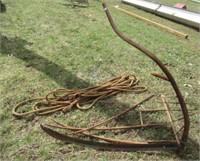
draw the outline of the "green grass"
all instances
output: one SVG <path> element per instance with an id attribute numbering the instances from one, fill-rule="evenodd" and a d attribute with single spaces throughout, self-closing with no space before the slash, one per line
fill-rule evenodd
<path id="1" fill-rule="evenodd" d="M 140 52 L 127 44 L 117 37 L 111 28 L 103 11 L 100 0 L 89 0 L 89 7 L 78 7 L 72 8 L 69 2 L 64 0 L 3 0 L 6 7 L 6 11 L 0 14 L 1 20 L 1 25 L 0 29 L 1 35 L 0 72 L 0 120 L 1 124 L 0 131 L 0 140 L 1 160 L 101 160 L 103 161 L 110 160 L 199 160 L 199 125 L 199 88 L 200 84 L 199 69 L 199 54 L 200 48 L 199 38 L 200 34 L 195 30 L 185 26 L 123 4 L 119 1 L 114 0 L 106 1 L 114 20 L 121 31 L 125 34 L 151 51 L 163 61 L 170 70 L 175 78 L 182 92 L 188 108 L 197 108 L 189 113 L 196 113 L 190 117 L 191 121 L 190 132 L 187 149 L 183 155 L 179 156 L 171 152 L 162 152 L 158 151 L 154 152 L 116 152 L 98 151 L 90 148 L 73 145 L 69 145 L 53 139 L 45 134 L 39 127 L 40 123 L 50 123 L 50 118 L 54 118 L 72 126 L 83 127 L 105 119 L 124 108 L 131 106 L 134 101 L 139 101 L 151 92 L 164 93 L 168 95 L 173 94 L 167 83 L 156 79 L 149 74 L 153 71 L 160 71 L 157 66 Z M 103 100 L 96 104 L 94 108 L 83 112 L 75 109 L 65 114 L 59 113 L 44 117 L 36 116 L 31 116 L 19 119 L 12 116 L 11 111 L 14 106 L 21 101 L 30 98 L 44 96 L 50 91 L 59 88 L 77 89 L 89 86 L 118 75 L 125 71 L 128 71 L 136 75 L 140 80 L 140 84 L 148 86 L 148 92 L 141 94 L 120 94 L 109 99 Z M 112 8 L 113 5 L 118 5 L 122 8 L 183 32 L 189 35 L 189 39 L 182 39 L 155 27 L 147 25 L 143 22 L 130 17 Z M 112 122 L 109 124 L 129 124 L 136 123 L 137 116 L 133 111 L 123 117 Z M 163 137 L 160 133 L 153 130 L 148 131 L 145 133 L 139 132 L 136 139 L 144 139 L 155 135 L 159 138 Z M 199 11 L 199 4 L 185 0 L 188 10 Z M 157 2 L 172 5 L 176 3 L 172 0 L 156 1 Z M 126 139 L 128 132 L 115 137 Z M 152 120 L 159 121 L 157 116 L 150 115 Z M 144 105 L 144 108 L 151 108 L 147 106 L 155 104 Z M 150 120 L 149 116 L 145 116 L 145 120 Z M 107 136 L 113 136 L 113 133 L 108 133 Z"/>

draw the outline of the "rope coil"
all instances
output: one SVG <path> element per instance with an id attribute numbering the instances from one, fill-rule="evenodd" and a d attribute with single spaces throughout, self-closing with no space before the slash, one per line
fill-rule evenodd
<path id="1" fill-rule="evenodd" d="M 138 93 L 146 91 L 148 89 L 144 86 L 135 86 L 138 84 L 138 80 L 134 75 L 127 72 L 126 72 L 121 75 L 117 77 L 115 77 L 96 86 L 74 90 L 64 89 L 57 89 L 53 91 L 48 93 L 45 97 L 39 98 L 35 98 L 23 101 L 18 104 L 13 108 L 12 113 L 15 116 L 23 116 L 34 113 L 38 115 L 42 115 L 54 113 L 54 112 L 59 111 L 65 112 L 69 111 L 72 107 L 76 106 L 77 108 L 81 110 L 85 110 L 89 109 L 99 100 L 116 94 L 120 92 L 133 92 Z M 33 101 L 37 102 L 32 106 L 32 110 L 31 110 L 27 112 L 17 112 L 18 108 L 22 106 Z M 84 106 L 89 105 L 86 107 Z"/>

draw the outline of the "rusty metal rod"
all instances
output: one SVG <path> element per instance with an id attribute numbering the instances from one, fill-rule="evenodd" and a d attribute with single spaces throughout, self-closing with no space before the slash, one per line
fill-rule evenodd
<path id="1" fill-rule="evenodd" d="M 167 77 L 162 75 L 158 73 L 152 73 L 150 74 L 156 77 L 160 78 L 166 81 L 169 81 Z"/>
<path id="2" fill-rule="evenodd" d="M 142 115 L 142 111 L 139 111 L 140 121 L 140 122 L 143 127 L 144 124 Z"/>
<path id="3" fill-rule="evenodd" d="M 121 130 L 130 129 L 134 129 L 148 127 L 153 127 L 166 125 L 166 123 L 162 123 L 158 124 L 148 124 L 138 125 L 126 126 L 110 127 L 102 127 L 91 129 L 92 130 L 105 130 L 103 131 L 110 130 Z M 86 128 L 78 128 L 65 125 L 53 119 L 51 120 L 56 123 L 57 124 L 59 124 L 57 125 L 45 124 L 46 126 L 50 126 L 51 127 L 63 129 L 74 130 L 82 130 Z M 61 126 L 57 126 L 59 125 L 60 125 Z"/>
<path id="4" fill-rule="evenodd" d="M 167 116 L 169 120 L 170 125 L 174 134 L 174 136 L 178 144 L 180 145 L 180 141 L 176 133 L 176 131 L 174 127 L 173 121 L 171 115 L 169 111 L 168 105 L 163 95 L 161 95 L 161 99 L 163 103 L 164 107 L 166 110 L 167 111 L 165 111 Z"/>
<path id="5" fill-rule="evenodd" d="M 113 127 L 109 127 L 95 128 L 90 130 L 98 130 L 107 131 L 120 130 L 135 129 L 151 127 L 157 127 L 161 126 L 166 125 L 167 121 L 166 123 L 152 124 L 135 125 L 131 126 L 125 126 Z M 50 127 L 63 129 L 70 130 L 82 130 L 85 128 L 79 128 L 68 126 L 61 126 L 57 125 L 45 124 L 45 126 L 49 126 Z M 90 131 L 89 129 L 88 131 Z"/>

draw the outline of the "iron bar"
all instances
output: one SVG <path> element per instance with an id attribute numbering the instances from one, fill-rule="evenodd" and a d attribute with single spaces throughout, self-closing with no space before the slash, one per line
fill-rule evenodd
<path id="1" fill-rule="evenodd" d="M 164 108 L 166 109 L 166 113 L 169 120 L 169 122 L 173 131 L 175 138 L 178 144 L 179 145 L 180 145 L 180 141 L 176 133 L 173 122 L 171 115 L 169 111 L 168 105 L 163 95 L 161 95 L 161 99 L 163 102 Z"/>

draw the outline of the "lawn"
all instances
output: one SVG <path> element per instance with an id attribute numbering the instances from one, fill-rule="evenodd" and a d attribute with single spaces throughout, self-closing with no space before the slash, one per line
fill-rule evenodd
<path id="1" fill-rule="evenodd" d="M 114 32 L 111 27 L 103 10 L 101 0 L 89 0 L 89 7 L 83 6 L 72 7 L 70 1 L 64 0 L 4 0 L 5 9 L 0 13 L 1 23 L 0 29 L 1 37 L 0 64 L 0 120 L 1 124 L 0 131 L 0 140 L 1 160 L 141 160 L 199 160 L 199 145 L 200 141 L 199 116 L 199 95 L 200 77 L 199 66 L 200 58 L 199 54 L 200 50 L 199 32 L 193 29 L 121 3 L 119 0 L 105 0 L 105 1 L 116 24 L 122 32 L 152 52 L 163 62 L 173 75 L 184 97 L 189 111 L 191 124 L 187 147 L 183 155 L 178 155 L 174 152 L 156 151 L 115 152 L 95 150 L 90 148 L 66 143 L 56 140 L 43 132 L 40 127 L 40 123 L 51 123 L 51 117 L 66 124 L 76 127 L 87 127 L 112 116 L 122 109 L 130 107 L 135 103 L 143 99 L 151 93 L 163 93 L 168 97 L 175 95 L 167 82 L 151 76 L 151 72 L 161 72 L 159 68 L 148 58 L 142 53 L 120 39 Z M 45 116 L 30 115 L 22 118 L 17 118 L 12 115 L 12 108 L 21 101 L 32 98 L 43 97 L 49 92 L 58 88 L 77 89 L 92 86 L 119 75 L 125 71 L 127 71 L 135 75 L 139 80 L 139 84 L 147 86 L 148 92 L 138 94 L 132 93 L 121 93 L 117 95 L 98 102 L 90 109 L 86 111 L 81 111 L 75 108 L 64 114 L 60 112 Z M 113 8 L 114 5 L 118 5 L 124 9 L 182 32 L 188 34 L 188 39 L 184 39 L 176 36 L 161 29 L 149 25 L 122 13 Z M 106 135 L 110 137 L 119 137 L 126 139 L 130 134 L 138 139 L 150 137 L 154 130 L 136 130 L 119 133 L 108 132 Z M 123 124 L 131 124 L 138 121 L 134 116 L 134 111 L 131 112 L 111 122 L 110 125 Z M 183 0 L 181 1 L 187 5 L 187 10 L 199 11 L 200 4 L 191 1 Z M 175 5 L 175 0 L 154 0 L 154 2 L 158 2 L 170 5 Z M 146 116 L 145 119 L 155 119 L 159 121 L 161 115 L 153 116 Z M 154 132 L 160 136 L 159 131 Z"/>

